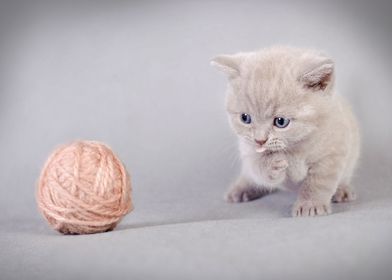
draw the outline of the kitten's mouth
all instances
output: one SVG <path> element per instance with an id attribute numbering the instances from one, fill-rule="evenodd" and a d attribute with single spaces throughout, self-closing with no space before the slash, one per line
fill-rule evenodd
<path id="1" fill-rule="evenodd" d="M 271 145 L 268 143 L 263 143 L 262 145 L 258 144 L 257 144 L 253 141 L 247 138 L 245 138 L 246 142 L 248 142 L 249 145 L 253 147 L 255 152 L 261 154 L 267 151 L 273 152 L 274 151 L 278 151 L 280 150 L 279 147 L 273 146 L 275 145 Z"/>
<path id="2" fill-rule="evenodd" d="M 255 148 L 255 151 L 258 153 L 262 153 L 266 151 L 267 150 L 266 147 L 262 146 L 259 146 Z"/>

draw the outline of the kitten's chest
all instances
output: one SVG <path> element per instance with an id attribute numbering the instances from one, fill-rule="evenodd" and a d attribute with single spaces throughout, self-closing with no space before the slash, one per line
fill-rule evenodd
<path id="1" fill-rule="evenodd" d="M 308 167 L 304 159 L 294 156 L 288 156 L 287 160 L 288 160 L 289 165 L 286 172 L 287 177 L 291 183 L 297 184 L 303 181 L 307 175 L 308 171 Z"/>

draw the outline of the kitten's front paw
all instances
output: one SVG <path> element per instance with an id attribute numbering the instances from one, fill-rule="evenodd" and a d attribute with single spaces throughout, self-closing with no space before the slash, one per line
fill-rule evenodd
<path id="1" fill-rule="evenodd" d="M 230 188 L 227 193 L 225 193 L 224 197 L 225 201 L 232 203 L 246 202 L 249 201 L 257 199 L 269 193 L 268 191 L 262 188 L 252 187 L 235 186 L 231 188 Z"/>
<path id="2" fill-rule="evenodd" d="M 331 208 L 330 203 L 316 202 L 317 201 L 307 200 L 298 200 L 294 205 L 292 211 L 292 216 L 295 217 L 319 216 L 323 215 L 327 215 L 331 213 Z"/>
<path id="3" fill-rule="evenodd" d="M 268 178 L 271 180 L 276 180 L 280 178 L 285 175 L 284 173 L 288 166 L 288 163 L 286 159 L 277 159 L 273 161 L 272 160 L 268 175 Z"/>

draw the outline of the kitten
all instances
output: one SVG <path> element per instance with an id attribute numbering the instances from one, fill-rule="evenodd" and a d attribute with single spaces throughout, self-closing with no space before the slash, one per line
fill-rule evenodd
<path id="1" fill-rule="evenodd" d="M 288 189 L 298 187 L 298 197 L 292 209 L 292 216 L 308 216 L 325 215 L 331 213 L 331 199 L 335 202 L 351 201 L 356 198 L 350 182 L 359 154 L 359 134 L 356 120 L 349 107 L 341 97 L 334 94 L 334 64 L 331 59 L 316 51 L 284 47 L 273 47 L 255 52 L 216 56 L 210 63 L 226 74 L 229 80 L 226 105 L 230 123 L 239 140 L 239 149 L 242 161 L 242 169 L 239 177 L 225 195 L 226 200 L 230 202 L 241 202 L 256 199 L 276 189 Z"/>

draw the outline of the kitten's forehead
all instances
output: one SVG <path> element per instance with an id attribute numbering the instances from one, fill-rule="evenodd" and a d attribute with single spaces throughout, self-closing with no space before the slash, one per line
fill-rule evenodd
<path id="1" fill-rule="evenodd" d="M 305 92 L 300 80 L 304 72 L 314 61 L 319 61 L 319 55 L 312 52 L 297 49 L 277 48 L 246 54 L 241 54 L 241 61 L 238 71 L 238 75 L 230 81 L 236 96 L 232 100 L 233 108 L 237 111 L 243 110 L 258 116 L 261 119 L 266 119 L 280 114 L 296 116 L 302 112 L 306 115 L 312 115 L 315 111 L 311 108 L 301 109 L 309 102 L 310 95 Z"/>
<path id="2" fill-rule="evenodd" d="M 289 92 L 285 89 L 285 85 L 288 81 L 284 82 L 285 74 L 274 71 L 271 68 L 267 69 L 261 64 L 254 67 L 250 67 L 244 72 L 239 81 L 239 91 L 245 99 L 245 101 L 250 108 L 262 118 L 267 118 L 275 114 L 278 108 L 286 103 L 286 99 Z"/>

